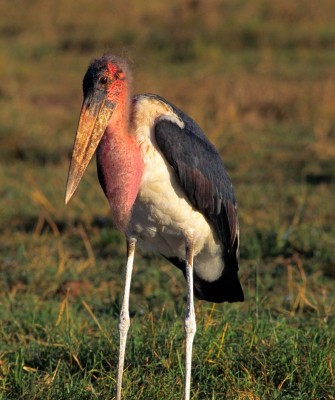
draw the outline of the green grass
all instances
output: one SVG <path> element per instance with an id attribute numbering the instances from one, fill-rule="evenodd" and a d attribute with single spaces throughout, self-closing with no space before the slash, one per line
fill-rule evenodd
<path id="1" fill-rule="evenodd" d="M 197 332 L 194 345 L 192 399 L 261 399 L 335 399 L 335 229 L 334 214 L 335 150 L 334 11 L 332 1 L 306 2 L 302 0 L 217 2 L 164 2 L 95 1 L 58 1 L 36 0 L 28 5 L 18 1 L 0 3 L 0 399 L 114 399 L 118 343 L 117 326 L 122 294 L 126 252 L 124 237 L 114 229 L 108 206 L 97 181 L 94 162 L 89 168 L 76 194 L 68 207 L 63 206 L 68 163 L 81 105 L 81 80 L 90 60 L 106 51 L 127 56 L 134 71 L 134 92 L 155 92 L 169 99 L 196 119 L 220 150 L 233 181 L 238 200 L 241 231 L 241 251 L 240 274 L 246 297 L 245 303 L 213 305 L 196 301 Z M 137 254 L 130 298 L 131 325 L 127 350 L 123 395 L 129 399 L 180 399 L 183 393 L 184 349 L 183 319 L 186 299 L 185 282 L 181 272 L 160 258 Z"/>

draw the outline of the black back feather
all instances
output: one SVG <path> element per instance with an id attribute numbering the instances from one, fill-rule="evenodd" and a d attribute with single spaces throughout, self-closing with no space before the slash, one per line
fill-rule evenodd
<path id="1" fill-rule="evenodd" d="M 202 280 L 194 274 L 194 285 L 196 295 L 209 301 L 219 302 L 226 301 L 244 301 L 243 292 L 237 275 L 238 267 L 238 223 L 235 198 L 231 181 L 217 150 L 210 142 L 196 123 L 179 109 L 158 96 L 154 96 L 169 105 L 184 124 L 182 128 L 168 118 L 160 117 L 155 126 L 155 136 L 157 144 L 164 157 L 175 171 L 181 185 L 193 206 L 204 215 L 214 230 L 222 244 L 222 255 L 224 263 L 224 269 L 221 277 L 216 282 L 207 282 Z M 170 261 L 185 272 L 185 268 L 179 260 L 172 258 Z"/>

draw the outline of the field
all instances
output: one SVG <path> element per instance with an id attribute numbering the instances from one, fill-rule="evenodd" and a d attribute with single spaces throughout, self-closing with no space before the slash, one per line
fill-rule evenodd
<path id="1" fill-rule="evenodd" d="M 114 399 L 118 346 L 117 323 L 122 298 L 126 253 L 124 237 L 114 229 L 108 205 L 97 180 L 94 161 L 90 165 L 78 190 L 66 208 L 64 200 L 67 171 L 82 100 L 81 83 L 89 61 L 107 51 L 127 57 L 134 72 L 134 93 L 151 92 L 160 94 L 181 108 L 197 121 L 220 151 L 233 182 L 238 203 L 241 237 L 240 275 L 246 298 L 244 303 L 214 305 L 200 301 L 196 302 L 197 333 L 194 341 L 192 400 L 335 399 L 335 11 L 333 1 L 274 0 L 234 1 L 219 0 L 147 1 L 60 0 L 4 1 L 0 3 L 0 382 L 0 400 Z M 131 321 L 125 365 L 124 399 L 181 400 L 183 393 L 184 355 L 183 319 L 185 313 L 186 285 L 181 272 L 159 257 L 137 253 L 130 298 Z"/>

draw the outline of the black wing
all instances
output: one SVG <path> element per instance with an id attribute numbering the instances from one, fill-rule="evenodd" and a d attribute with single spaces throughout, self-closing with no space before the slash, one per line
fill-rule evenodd
<path id="1" fill-rule="evenodd" d="M 223 258 L 225 267 L 220 281 L 224 280 L 227 287 L 234 282 L 230 290 L 226 288 L 227 295 L 221 294 L 214 301 L 243 301 L 243 293 L 237 277 L 238 265 L 238 223 L 235 199 L 232 184 L 218 152 L 206 137 L 199 126 L 189 117 L 176 107 L 168 103 L 178 117 L 184 124 L 184 128 L 180 127 L 170 119 L 162 117 L 155 125 L 155 136 L 158 147 L 168 162 L 174 169 L 181 185 L 193 206 L 205 216 L 214 229 L 222 244 L 223 250 Z M 208 298 L 210 294 L 197 293 L 202 297 Z"/>
<path id="2" fill-rule="evenodd" d="M 182 128 L 170 120 L 161 119 L 155 126 L 155 135 L 158 146 L 166 159 L 175 171 L 185 192 L 193 206 L 205 216 L 214 228 L 227 253 L 231 253 L 237 247 L 238 235 L 238 224 L 236 208 L 236 202 L 231 181 L 225 169 L 222 161 L 217 151 L 204 135 L 200 128 L 185 114 L 181 117 L 186 126 Z"/>

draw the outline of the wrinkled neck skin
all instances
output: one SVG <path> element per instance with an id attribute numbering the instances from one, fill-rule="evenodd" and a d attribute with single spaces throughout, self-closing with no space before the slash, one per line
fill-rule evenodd
<path id="1" fill-rule="evenodd" d="M 97 150 L 97 163 L 103 189 L 108 199 L 116 226 L 122 231 L 126 230 L 131 214 L 131 210 L 137 196 L 139 189 L 144 166 L 139 147 L 136 142 L 134 137 L 129 132 L 129 123 L 128 119 L 129 111 L 129 103 L 118 103 L 114 111 Z"/>

